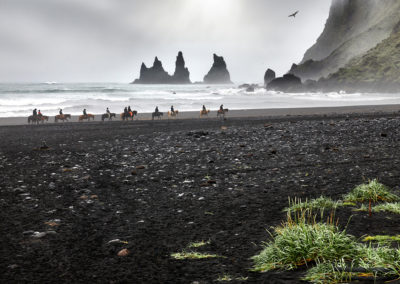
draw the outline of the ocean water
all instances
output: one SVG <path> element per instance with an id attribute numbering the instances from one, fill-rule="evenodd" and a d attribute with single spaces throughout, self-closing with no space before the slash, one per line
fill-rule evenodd
<path id="1" fill-rule="evenodd" d="M 111 112 L 121 113 L 126 105 L 141 113 L 154 111 L 157 105 L 161 111 L 168 111 L 172 104 L 178 111 L 199 111 L 204 103 L 208 109 L 217 109 L 222 103 L 225 108 L 235 109 L 287 108 L 371 105 L 400 104 L 400 94 L 365 94 L 361 93 L 347 94 L 343 92 L 321 93 L 287 93 L 268 91 L 260 89 L 252 93 L 247 92 L 232 85 L 227 86 L 219 85 L 215 86 L 199 85 L 137 85 L 110 83 L 98 83 L 60 84 L 51 82 L 40 84 L 0 84 L 0 117 L 14 117 L 31 115 L 33 108 L 40 109 L 44 115 L 56 115 L 61 107 L 64 113 L 81 114 L 85 107 L 88 113 L 99 114 L 104 113 L 108 106 Z"/>

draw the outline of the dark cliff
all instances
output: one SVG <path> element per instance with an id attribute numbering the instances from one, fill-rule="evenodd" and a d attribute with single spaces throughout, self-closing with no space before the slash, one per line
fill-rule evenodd
<path id="1" fill-rule="evenodd" d="M 349 64 L 354 64 L 354 59 L 365 55 L 383 41 L 392 36 L 395 28 L 400 20 L 400 0 L 333 0 L 332 3 L 330 13 L 323 32 L 315 44 L 306 52 L 302 61 L 298 66 L 294 64 L 289 72 L 305 80 L 310 79 L 318 79 L 322 77 L 327 77 Z"/>

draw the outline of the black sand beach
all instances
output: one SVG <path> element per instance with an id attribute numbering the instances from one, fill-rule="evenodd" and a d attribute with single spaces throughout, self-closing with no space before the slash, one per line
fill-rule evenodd
<path id="1" fill-rule="evenodd" d="M 288 197 L 313 198 L 323 195 L 338 199 L 355 186 L 369 179 L 375 178 L 399 192 L 400 162 L 400 116 L 393 105 L 391 112 L 350 113 L 350 110 L 329 114 L 299 115 L 267 117 L 230 117 L 226 120 L 208 119 L 185 119 L 154 121 L 72 123 L 60 124 L 9 126 L 0 126 L 0 246 L 0 283 L 213 283 L 226 274 L 238 280 L 229 283 L 298 283 L 305 271 L 257 273 L 249 271 L 253 264 L 250 258 L 262 250 L 262 242 L 268 240 L 269 236 L 266 230 L 281 223 L 286 218 L 283 210 L 288 204 Z M 358 238 L 366 234 L 400 234 L 400 222 L 397 216 L 377 213 L 370 217 L 364 212 L 352 212 L 349 207 L 337 210 L 340 226 Z M 174 260 L 170 254 L 183 251 L 191 242 L 210 241 L 208 245 L 192 250 L 216 254 L 224 257 L 201 260 Z M 129 255 L 122 257 L 117 255 L 120 249 L 129 249 Z M 43 147 L 43 140 L 49 148 Z"/>

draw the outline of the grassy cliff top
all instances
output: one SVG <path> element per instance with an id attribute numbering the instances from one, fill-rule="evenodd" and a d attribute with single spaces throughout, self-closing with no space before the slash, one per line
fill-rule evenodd
<path id="1" fill-rule="evenodd" d="M 342 83 L 371 83 L 375 82 L 386 83 L 384 82 L 393 83 L 400 83 L 400 23 L 399 23 L 389 38 L 384 40 L 376 46 L 363 55 L 355 58 L 348 63 L 345 67 L 340 69 L 335 73 L 330 76 L 330 78 Z"/>

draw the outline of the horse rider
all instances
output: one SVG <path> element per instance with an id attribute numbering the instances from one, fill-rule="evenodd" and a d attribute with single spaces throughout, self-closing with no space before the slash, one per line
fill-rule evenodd
<path id="1" fill-rule="evenodd" d="M 38 110 L 38 116 L 41 117 L 43 116 L 40 110 Z"/>
<path id="2" fill-rule="evenodd" d="M 84 117 L 87 117 L 87 114 L 86 109 L 83 109 L 83 113 Z"/>
<path id="3" fill-rule="evenodd" d="M 203 112 L 206 112 L 206 108 L 204 104 L 202 108 Z"/>
<path id="4" fill-rule="evenodd" d="M 37 111 L 36 107 L 33 111 L 33 117 L 36 117 L 37 115 Z"/>
<path id="5" fill-rule="evenodd" d="M 219 110 L 222 112 L 224 112 L 223 105 L 222 103 Z"/>
<path id="6" fill-rule="evenodd" d="M 107 106 L 106 112 L 108 116 L 109 119 L 111 116 L 111 114 L 109 109 Z"/>
<path id="7" fill-rule="evenodd" d="M 157 107 L 156 105 L 155 112 L 156 114 L 159 113 L 158 105 Z"/>
<path id="8" fill-rule="evenodd" d="M 59 111 L 59 115 L 62 116 L 63 116 L 63 112 L 61 108 Z"/>
<path id="9" fill-rule="evenodd" d="M 174 114 L 175 113 L 174 108 L 175 107 L 171 106 L 171 113 Z"/>
<path id="10" fill-rule="evenodd" d="M 128 112 L 131 113 L 132 111 L 130 106 L 128 106 Z"/>

